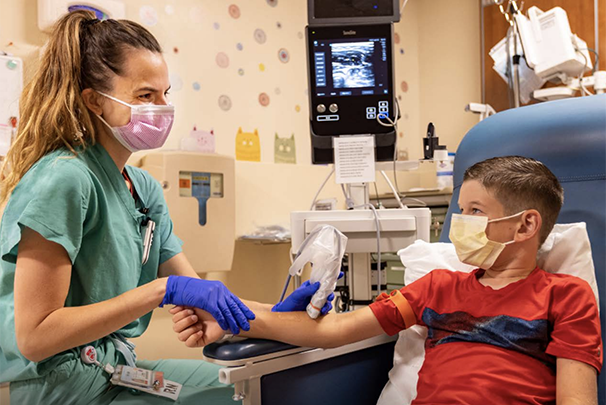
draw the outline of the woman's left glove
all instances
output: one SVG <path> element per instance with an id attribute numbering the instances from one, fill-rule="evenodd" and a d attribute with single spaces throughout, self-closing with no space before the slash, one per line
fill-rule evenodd
<path id="1" fill-rule="evenodd" d="M 320 281 L 312 284 L 307 280 L 283 301 L 277 304 L 272 308 L 272 312 L 282 312 L 301 311 L 305 311 L 313 296 L 320 286 Z M 326 303 L 321 310 L 321 315 L 325 315 L 333 308 L 332 303 L 334 297 L 334 293 L 331 293 L 327 298 Z M 339 275 L 338 279 L 343 278 L 343 271 Z"/>
<path id="2" fill-rule="evenodd" d="M 246 331 L 250 330 L 250 325 L 248 321 L 255 319 L 254 313 L 237 297 L 231 293 L 223 283 L 216 281 L 205 280 L 182 276 L 171 276 L 168 277 L 165 295 L 160 307 L 164 305 L 169 304 L 187 307 L 193 307 L 202 309 L 208 312 L 215 318 L 219 325 L 224 330 L 229 330 L 234 334 L 238 334 L 241 329 Z"/>

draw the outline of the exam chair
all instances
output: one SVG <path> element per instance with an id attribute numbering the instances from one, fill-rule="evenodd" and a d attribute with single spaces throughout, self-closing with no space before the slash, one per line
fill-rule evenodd
<path id="1" fill-rule="evenodd" d="M 557 176 L 564 190 L 564 203 L 556 223 L 586 222 L 589 236 L 599 292 L 602 339 L 606 336 L 606 129 L 606 94 L 553 101 L 505 111 L 485 119 L 470 130 L 460 144 L 455 157 L 453 195 L 440 240 L 444 242 L 450 242 L 448 238 L 451 214 L 459 212 L 457 203 L 464 173 L 467 168 L 476 163 L 492 157 L 518 155 L 533 158 L 542 162 Z M 606 405 L 606 371 L 603 367 L 599 377 L 599 405 Z"/>
<path id="2" fill-rule="evenodd" d="M 453 196 L 440 241 L 448 242 L 451 213 L 458 212 L 457 202 L 464 171 L 473 164 L 491 157 L 513 155 L 532 157 L 545 163 L 559 179 L 565 191 L 565 202 L 558 219 L 558 223 L 586 222 L 591 244 L 600 296 L 602 336 L 606 335 L 606 193 L 606 95 L 600 95 L 549 102 L 505 111 L 485 119 L 470 130 L 460 144 L 455 160 Z M 241 364 L 227 369 L 235 376 L 249 365 L 248 374 L 253 377 L 249 382 L 236 386 L 236 393 L 245 392 L 248 397 L 242 398 L 244 405 L 302 404 L 365 405 L 375 404 L 388 378 L 388 373 L 393 365 L 394 341 L 384 338 L 358 347 L 330 349 L 331 356 L 320 358 L 328 352 L 319 349 L 311 350 L 269 341 L 249 340 L 236 343 L 214 344 L 204 348 L 205 358 L 219 364 Z M 606 374 L 603 369 L 599 379 L 599 405 L 606 405 Z M 271 359 L 273 367 L 264 366 L 264 362 L 254 363 L 252 359 Z"/>

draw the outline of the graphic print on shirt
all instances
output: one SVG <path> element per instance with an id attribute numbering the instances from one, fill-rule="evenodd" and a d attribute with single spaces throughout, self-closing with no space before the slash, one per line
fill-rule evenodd
<path id="1" fill-rule="evenodd" d="M 551 367 L 555 366 L 555 358 L 545 353 L 549 342 L 551 328 L 548 319 L 539 319 L 530 321 L 506 315 L 475 317 L 465 312 L 457 311 L 458 312 L 440 314 L 429 308 L 424 308 L 422 319 L 428 328 L 428 336 L 426 342 L 426 350 L 442 344 L 457 342 L 472 342 L 488 344 L 525 354 L 537 359 Z"/>

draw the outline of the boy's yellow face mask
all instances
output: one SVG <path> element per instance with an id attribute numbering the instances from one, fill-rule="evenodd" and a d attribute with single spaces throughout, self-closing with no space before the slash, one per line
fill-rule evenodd
<path id="1" fill-rule="evenodd" d="M 486 230 L 488 223 L 501 221 L 522 215 L 525 211 L 506 217 L 489 220 L 486 216 L 482 216 L 455 214 L 452 215 L 449 237 L 455 248 L 458 257 L 461 262 L 484 269 L 490 269 L 494 264 L 496 260 L 507 245 L 515 243 L 515 240 L 503 243 L 489 240 L 486 234 Z"/>

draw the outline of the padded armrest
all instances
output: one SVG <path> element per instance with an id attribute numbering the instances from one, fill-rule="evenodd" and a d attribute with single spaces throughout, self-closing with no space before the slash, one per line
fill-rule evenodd
<path id="1" fill-rule="evenodd" d="M 220 343 L 215 343 L 205 346 L 203 350 L 203 354 L 205 358 L 222 361 L 234 361 L 254 358 L 298 348 L 298 347 L 284 343 L 270 340 L 260 339 L 250 339 L 237 341 L 228 341 Z"/>

